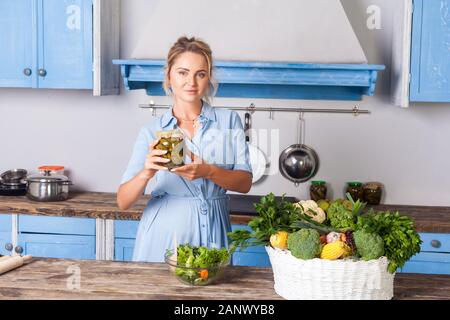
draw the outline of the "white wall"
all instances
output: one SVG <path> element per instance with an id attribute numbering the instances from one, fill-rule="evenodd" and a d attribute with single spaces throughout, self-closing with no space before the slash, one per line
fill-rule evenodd
<path id="1" fill-rule="evenodd" d="M 349 115 L 323 114 L 306 114 L 306 142 L 318 152 L 322 166 L 316 178 L 329 181 L 335 197 L 342 196 L 342 189 L 346 181 L 355 180 L 365 181 L 374 180 L 384 182 L 386 189 L 385 204 L 450 205 L 450 167 L 448 146 L 450 110 L 450 104 L 417 104 L 405 109 L 392 106 L 389 99 L 392 19 L 391 5 L 388 0 L 342 0 L 343 4 L 370 63 L 387 65 L 387 70 L 381 73 L 375 97 L 366 97 L 358 104 L 360 108 L 369 110 L 373 113 L 355 118 Z M 77 189 L 111 192 L 116 191 L 140 126 L 152 119 L 149 111 L 138 108 L 138 104 L 147 102 L 151 99 L 142 91 L 122 92 L 121 96 L 103 97 L 93 97 L 90 91 L 59 90 L 0 89 L 0 171 L 21 167 L 31 171 L 41 164 L 61 164 L 66 166 Z M 158 1 L 129 0 L 123 1 L 121 58 L 130 57 L 137 45 L 147 20 L 151 18 L 151 6 Z M 275 113 L 275 120 L 270 120 L 267 113 L 255 113 L 252 124 L 257 128 L 280 128 L 280 151 L 296 141 L 296 115 L 289 113 Z M 215 99 L 215 105 L 246 106 L 252 102 L 258 106 L 295 107 L 329 107 L 352 108 L 355 102 L 237 99 Z M 296 187 L 280 175 L 269 176 L 259 184 L 254 185 L 250 193 L 261 195 L 272 191 L 302 198 L 307 197 L 308 183 Z M 366 28 L 366 7 L 372 4 L 378 4 L 382 11 L 382 29 L 371 31 Z M 166 97 L 153 98 L 156 103 L 169 103 Z M 175 22 L 168 21 L 166 27 Z"/>

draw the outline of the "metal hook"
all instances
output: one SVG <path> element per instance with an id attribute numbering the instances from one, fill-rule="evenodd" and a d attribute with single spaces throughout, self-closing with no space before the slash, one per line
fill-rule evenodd
<path id="1" fill-rule="evenodd" d="M 153 100 L 150 100 L 149 106 L 153 117 L 156 117 L 156 111 L 155 104 Z"/>
<path id="2" fill-rule="evenodd" d="M 248 108 L 247 106 L 247 111 L 251 113 L 249 114 L 253 114 L 254 113 L 256 108 L 255 104 L 251 103 L 249 106 Z"/>
<path id="3" fill-rule="evenodd" d="M 269 119 L 274 120 L 274 112 L 272 107 L 270 107 L 269 115 Z"/>

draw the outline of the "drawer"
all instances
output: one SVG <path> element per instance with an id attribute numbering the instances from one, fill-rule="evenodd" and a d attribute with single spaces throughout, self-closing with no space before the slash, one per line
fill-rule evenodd
<path id="1" fill-rule="evenodd" d="M 450 234 L 428 233 L 420 233 L 420 236 L 423 242 L 421 246 L 421 251 L 430 252 L 445 252 L 450 253 Z"/>
<path id="2" fill-rule="evenodd" d="M 18 226 L 19 232 L 35 233 L 58 234 L 85 235 L 91 235 L 95 236 L 96 232 L 96 223 L 95 219 L 89 218 L 56 217 L 39 216 L 23 215 L 19 215 L 18 220 Z"/>
<path id="3" fill-rule="evenodd" d="M 96 259 L 96 241 L 95 236 L 83 236 L 65 235 L 43 234 L 32 234 L 26 233 L 24 234 L 19 234 L 19 245 L 23 247 L 24 250 L 24 254 L 29 254 L 36 257 L 60 258 L 69 259 Z"/>
<path id="4" fill-rule="evenodd" d="M 11 232 L 12 224 L 12 219 L 10 214 L 0 214 L 0 232 Z"/>
<path id="5" fill-rule="evenodd" d="M 123 220 L 115 220 L 114 223 L 114 233 L 116 238 L 122 238 L 135 239 L 136 237 L 139 221 Z"/>
<path id="6" fill-rule="evenodd" d="M 398 270 L 398 272 L 407 273 L 412 273 L 435 274 L 450 274 L 450 253 L 440 253 L 422 252 L 412 257 L 407 263 L 406 262 L 402 269 Z"/>

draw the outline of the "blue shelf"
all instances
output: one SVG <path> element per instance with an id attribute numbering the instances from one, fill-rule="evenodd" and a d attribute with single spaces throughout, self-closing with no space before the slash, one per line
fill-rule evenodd
<path id="1" fill-rule="evenodd" d="M 384 70 L 386 66 L 380 65 L 356 64 L 305 64 L 270 62 L 251 62 L 215 61 L 215 77 L 220 85 L 216 97 L 256 98 L 279 99 L 347 100 L 361 100 L 363 95 L 372 96 L 374 95 L 378 71 Z M 164 60 L 113 60 L 114 64 L 121 66 L 121 73 L 124 80 L 124 85 L 127 90 L 145 89 L 149 96 L 164 96 L 165 94 L 162 88 L 162 82 L 164 78 Z"/>

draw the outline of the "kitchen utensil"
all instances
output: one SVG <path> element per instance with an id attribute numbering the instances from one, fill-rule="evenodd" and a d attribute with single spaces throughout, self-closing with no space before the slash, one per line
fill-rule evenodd
<path id="1" fill-rule="evenodd" d="M 12 257 L 7 255 L 8 256 L 1 256 L 0 254 L 0 262 L 3 261 L 8 260 L 8 259 Z"/>
<path id="2" fill-rule="evenodd" d="M 247 145 L 248 145 L 250 161 L 252 169 L 252 182 L 253 184 L 260 180 L 264 174 L 267 164 L 266 158 L 263 152 L 255 145 L 250 142 L 250 138 L 248 132 L 251 127 L 251 116 L 249 112 L 245 113 L 245 118 L 244 129 Z"/>
<path id="3" fill-rule="evenodd" d="M 72 185 L 72 182 L 66 176 L 62 175 L 52 175 L 50 170 L 46 170 L 42 176 L 42 174 L 32 175 L 25 180 L 28 182 L 27 193 L 27 197 L 32 200 L 39 201 L 62 201 L 67 199 L 69 194 L 69 185 Z"/>
<path id="4" fill-rule="evenodd" d="M 27 183 L 15 185 L 9 185 L 1 183 L 0 184 L 0 195 L 5 196 L 22 196 L 26 195 L 27 191 Z"/>
<path id="5" fill-rule="evenodd" d="M 13 169 L 5 172 L 0 175 L 0 182 L 5 183 L 18 183 L 26 177 L 27 173 L 28 172 L 24 169 Z"/>
<path id="6" fill-rule="evenodd" d="M 319 166 L 319 159 L 317 153 L 310 147 L 304 144 L 304 124 L 303 113 L 300 113 L 299 120 L 299 126 L 298 143 L 290 146 L 281 152 L 279 159 L 279 169 L 282 175 L 287 179 L 295 183 L 296 187 L 300 183 L 305 182 L 314 177 L 318 170 Z"/>
<path id="7" fill-rule="evenodd" d="M 25 256 L 14 256 L 4 260 L 0 261 L 0 275 L 4 273 L 14 269 L 20 267 L 26 263 L 30 262 L 32 260 L 32 256 L 31 255 L 27 255 Z"/>

